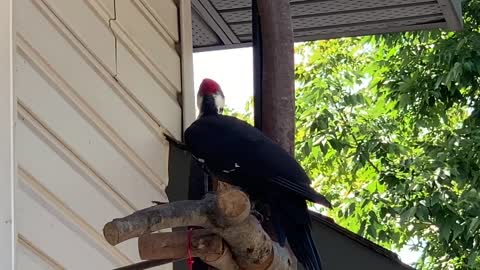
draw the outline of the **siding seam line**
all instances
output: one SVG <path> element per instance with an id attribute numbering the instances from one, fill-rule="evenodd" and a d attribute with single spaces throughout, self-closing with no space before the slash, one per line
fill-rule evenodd
<path id="1" fill-rule="evenodd" d="M 18 167 L 19 179 L 43 201 L 58 213 L 56 214 L 68 223 L 72 224 L 99 247 L 120 264 L 131 264 L 132 262 L 129 258 L 115 247 L 110 245 L 101 234 L 80 216 L 65 204 L 45 187 L 33 176 L 19 164 Z"/>
<path id="2" fill-rule="evenodd" d="M 70 166 L 84 177 L 90 178 L 95 184 L 96 188 L 100 188 L 100 192 L 102 193 L 121 211 L 127 215 L 138 209 L 115 188 L 106 181 L 104 177 L 100 175 L 97 171 L 90 167 L 87 162 L 80 158 L 78 154 L 67 146 L 60 138 L 45 126 L 41 122 L 27 107 L 21 100 L 18 100 L 18 114 L 20 119 L 25 122 L 26 126 L 30 128 L 35 133 L 55 152 Z"/>
<path id="3" fill-rule="evenodd" d="M 97 114 L 76 92 L 52 67 L 48 66 L 42 56 L 40 56 L 22 36 L 21 34 L 17 34 L 17 45 L 20 50 L 35 67 L 43 73 L 42 76 L 53 85 L 56 90 L 64 99 L 70 103 L 75 110 L 101 134 L 103 138 L 107 140 L 116 150 L 120 154 L 141 174 L 156 188 L 159 193 L 165 196 L 165 179 L 159 176 L 136 154 L 110 126 L 102 119 Z"/>
<path id="4" fill-rule="evenodd" d="M 18 243 L 41 260 L 52 268 L 56 270 L 65 270 L 66 268 L 52 258 L 47 254 L 40 248 L 35 245 L 24 236 L 20 233 L 17 234 Z"/>
<path id="5" fill-rule="evenodd" d="M 107 84 L 111 86 L 116 94 L 121 97 L 128 106 L 145 124 L 160 140 L 163 144 L 167 145 L 168 143 L 163 135 L 163 133 L 168 131 L 156 118 L 151 115 L 135 100 L 131 96 L 125 88 L 121 85 L 118 82 L 94 55 L 86 48 L 83 45 L 65 26 L 61 20 L 59 20 L 57 16 L 45 6 L 40 4 L 41 1 L 33 1 L 36 6 L 40 9 L 43 14 L 51 24 L 60 31 L 60 33 L 99 75 Z"/>

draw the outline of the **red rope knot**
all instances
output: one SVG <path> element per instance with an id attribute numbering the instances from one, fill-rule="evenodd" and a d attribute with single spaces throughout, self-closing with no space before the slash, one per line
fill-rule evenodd
<path id="1" fill-rule="evenodd" d="M 190 228 L 187 233 L 187 243 L 186 247 L 187 249 L 187 263 L 189 270 L 193 270 L 193 265 L 194 261 L 191 254 L 191 248 L 192 232 L 192 228 Z"/>

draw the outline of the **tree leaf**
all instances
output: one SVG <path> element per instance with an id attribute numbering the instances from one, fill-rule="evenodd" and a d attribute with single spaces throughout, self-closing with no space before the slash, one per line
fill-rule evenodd
<path id="1" fill-rule="evenodd" d="M 460 225 L 461 224 L 454 223 L 452 229 L 453 232 L 452 241 L 456 239 L 464 230 L 464 226 Z"/>
<path id="2" fill-rule="evenodd" d="M 470 237 L 474 235 L 475 233 L 475 232 L 480 225 L 480 218 L 478 217 L 474 217 L 470 222 L 470 224 L 468 228 L 468 233 L 466 234 Z"/>
<path id="3" fill-rule="evenodd" d="M 407 210 L 402 213 L 401 212 L 400 219 L 400 223 L 403 224 L 410 220 L 414 215 L 415 214 L 417 209 L 416 206 L 412 206 Z"/>
<path id="4" fill-rule="evenodd" d="M 440 238 L 446 241 L 450 241 L 449 240 L 451 234 L 451 230 L 453 223 L 450 219 L 447 219 L 447 221 L 441 225 L 439 233 Z"/>
<path id="5" fill-rule="evenodd" d="M 425 206 L 421 205 L 419 205 L 416 209 L 416 215 L 420 221 L 427 221 L 428 219 L 428 210 Z"/>

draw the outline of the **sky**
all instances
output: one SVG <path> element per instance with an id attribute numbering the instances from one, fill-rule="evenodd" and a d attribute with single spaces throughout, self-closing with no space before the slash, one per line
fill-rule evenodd
<path id="1" fill-rule="evenodd" d="M 249 97 L 253 96 L 253 57 L 251 48 L 243 48 L 239 49 L 235 49 L 207 52 L 195 53 L 193 57 L 194 63 L 194 86 L 196 91 L 204 78 L 209 78 L 218 82 L 221 86 L 225 96 L 225 102 L 227 106 L 238 111 L 244 111 L 244 107 Z"/>
<path id="2" fill-rule="evenodd" d="M 253 94 L 253 57 L 251 48 L 242 48 L 240 49 L 234 49 L 206 52 L 194 53 L 193 57 L 194 67 L 194 86 L 196 91 L 204 78 L 209 78 L 218 82 L 221 86 L 225 96 L 225 102 L 227 106 L 243 113 L 246 102 Z M 420 253 L 410 251 L 407 247 L 400 251 L 396 251 L 403 262 L 408 264 L 416 262 L 420 256 Z"/>

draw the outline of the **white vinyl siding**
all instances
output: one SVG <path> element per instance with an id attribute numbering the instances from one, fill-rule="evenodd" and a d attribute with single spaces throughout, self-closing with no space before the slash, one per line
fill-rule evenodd
<path id="1" fill-rule="evenodd" d="M 173 0 L 15 0 L 14 19 L 15 33 L 14 87 L 17 101 L 15 139 L 18 181 L 16 194 L 17 269 L 110 269 L 139 261 L 136 240 L 130 240 L 112 248 L 104 239 L 102 232 L 104 224 L 114 218 L 127 215 L 137 209 L 150 206 L 152 201 L 166 201 L 165 187 L 168 183 L 168 145 L 163 136 L 164 131 L 181 140 L 182 124 L 182 111 L 179 99 L 184 81 L 185 60 L 178 50 L 181 38 L 179 9 Z M 156 269 L 172 269 L 170 264 Z"/>

